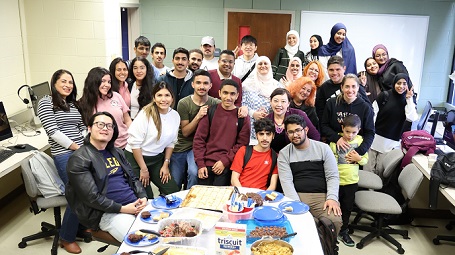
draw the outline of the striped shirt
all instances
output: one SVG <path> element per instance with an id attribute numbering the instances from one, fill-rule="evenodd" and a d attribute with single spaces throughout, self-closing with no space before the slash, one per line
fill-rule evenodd
<path id="1" fill-rule="evenodd" d="M 84 138 L 83 133 L 87 129 L 83 123 L 82 118 L 78 110 L 73 103 L 69 103 L 70 111 L 66 112 L 61 110 L 54 111 L 51 96 L 45 96 L 38 102 L 38 116 L 49 138 L 48 140 L 51 147 L 51 152 L 54 156 L 72 151 L 68 148 L 73 142 L 81 146 L 83 143 Z"/>

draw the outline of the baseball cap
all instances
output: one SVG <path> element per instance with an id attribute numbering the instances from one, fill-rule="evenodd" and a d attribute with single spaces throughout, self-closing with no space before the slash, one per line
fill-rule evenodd
<path id="1" fill-rule="evenodd" d="M 210 36 L 207 36 L 203 37 L 201 41 L 201 45 L 210 44 L 208 45 L 214 46 L 215 44 L 214 38 Z"/>

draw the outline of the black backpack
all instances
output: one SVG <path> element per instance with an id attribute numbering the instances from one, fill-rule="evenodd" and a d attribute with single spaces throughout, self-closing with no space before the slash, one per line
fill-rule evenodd
<path id="1" fill-rule="evenodd" d="M 270 184 L 271 178 L 273 174 L 273 171 L 276 165 L 277 161 L 277 156 L 276 152 L 272 149 L 270 149 L 271 156 L 272 160 L 272 162 L 270 170 L 267 181 L 267 188 Z M 252 155 L 253 150 L 253 146 L 251 145 L 247 145 L 246 148 L 244 157 L 243 166 L 242 168 L 243 170 L 250 159 Z"/>
<path id="2" fill-rule="evenodd" d="M 337 255 L 338 253 L 339 248 L 337 245 L 337 236 L 335 226 L 332 221 L 328 218 L 324 216 L 322 216 L 317 219 L 315 218 L 314 217 L 319 237 L 324 255 Z"/>
<path id="3" fill-rule="evenodd" d="M 431 173 L 429 193 L 429 205 L 430 209 L 437 209 L 437 200 L 439 191 L 438 190 L 441 184 L 444 186 L 455 187 L 455 152 L 451 152 L 444 155 L 438 156 L 437 160 L 431 169 Z"/>

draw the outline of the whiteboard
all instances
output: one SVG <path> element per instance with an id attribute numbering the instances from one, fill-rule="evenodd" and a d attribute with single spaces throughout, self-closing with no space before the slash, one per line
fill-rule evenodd
<path id="1" fill-rule="evenodd" d="M 300 44 L 299 48 L 305 53 L 310 50 L 309 43 L 310 36 L 314 34 L 318 34 L 322 37 L 324 45 L 328 43 L 330 38 L 330 31 L 334 24 L 341 22 L 346 26 L 347 30 L 346 35 L 355 49 L 356 54 L 357 72 L 365 70 L 364 65 L 366 58 L 372 56 L 372 50 L 375 45 L 382 44 L 386 46 L 389 53 L 389 57 L 399 59 L 406 66 L 414 86 L 415 92 L 419 91 L 421 84 L 429 20 L 429 16 L 402 15 L 380 14 L 350 13 L 320 12 L 301 11 L 300 39 Z"/>

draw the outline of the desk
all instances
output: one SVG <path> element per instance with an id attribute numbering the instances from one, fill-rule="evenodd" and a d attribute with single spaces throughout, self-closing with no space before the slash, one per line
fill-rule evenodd
<path id="1" fill-rule="evenodd" d="M 431 170 L 428 166 L 428 157 L 422 154 L 416 154 L 412 159 L 412 161 L 417 167 L 424 175 L 427 179 L 431 179 L 430 170 Z M 455 188 L 450 187 L 444 188 L 439 187 L 439 191 L 448 199 L 451 204 L 455 206 Z"/>
<path id="2" fill-rule="evenodd" d="M 310 254 L 314 255 L 323 254 L 319 238 L 313 217 L 309 212 L 303 214 L 297 215 L 286 214 L 287 218 L 291 222 L 293 230 L 299 234 L 289 240 L 294 249 L 294 254 Z M 209 254 L 214 254 L 216 240 L 214 228 L 209 231 L 205 231 L 198 238 L 196 246 L 205 248 Z M 144 228 L 158 230 L 157 224 L 151 224 L 142 222 L 139 218 L 140 214 L 137 217 L 130 230 L 131 231 Z M 134 247 L 124 243 L 122 243 L 117 252 L 120 253 L 138 249 L 146 251 L 150 251 L 155 246 L 139 247 Z M 174 193 L 180 198 L 184 199 L 189 190 L 187 190 Z M 256 189 L 239 188 L 242 193 L 260 191 Z M 268 203 L 268 205 L 277 207 L 280 202 Z M 144 210 L 150 210 L 154 208 L 149 203 Z M 250 245 L 248 245 L 246 254 L 250 255 Z M 176 215 L 178 210 L 184 210 L 187 208 L 174 209 Z M 291 199 L 285 197 L 282 201 L 291 201 Z"/>
<path id="3" fill-rule="evenodd" d="M 38 129 L 41 133 L 36 136 L 27 137 L 19 133 L 14 135 L 14 137 L 7 140 L 1 142 L 0 146 L 5 146 L 5 147 L 17 144 L 28 144 L 42 151 L 43 151 L 51 147 L 48 143 L 48 137 L 45 131 L 42 127 Z M 18 167 L 19 167 L 21 162 L 25 159 L 30 157 L 33 152 L 29 151 L 28 152 L 16 153 L 12 156 L 6 160 L 0 163 L 0 178 L 6 175 L 11 172 Z M 15 140 L 17 136 L 17 141 Z"/>

